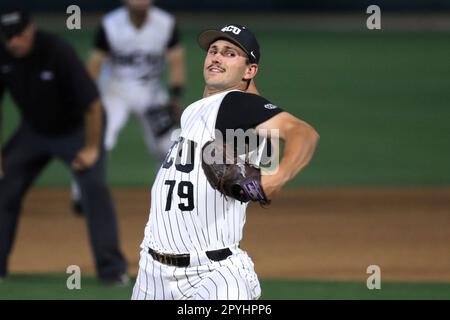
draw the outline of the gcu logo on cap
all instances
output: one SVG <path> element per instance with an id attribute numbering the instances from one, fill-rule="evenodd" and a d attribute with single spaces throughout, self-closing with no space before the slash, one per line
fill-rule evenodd
<path id="1" fill-rule="evenodd" d="M 230 26 L 227 26 L 221 29 L 222 32 L 232 32 L 237 35 L 239 35 L 241 31 L 241 29 L 232 25 L 228 25 Z"/>

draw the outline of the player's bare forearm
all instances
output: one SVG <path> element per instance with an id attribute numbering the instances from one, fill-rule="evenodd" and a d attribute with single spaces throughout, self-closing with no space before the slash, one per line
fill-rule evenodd
<path id="1" fill-rule="evenodd" d="M 169 84 L 172 86 L 179 86 L 184 87 L 186 79 L 185 62 L 185 53 L 184 48 L 180 45 L 178 45 L 168 51 L 167 56 L 168 61 L 169 65 Z"/>
<path id="2" fill-rule="evenodd" d="M 89 73 L 94 80 L 97 80 L 99 76 L 101 69 L 103 63 L 107 56 L 108 55 L 104 52 L 100 50 L 94 49 L 90 54 L 89 60 L 88 60 L 87 64 L 87 68 L 89 72 Z"/>
<path id="3" fill-rule="evenodd" d="M 102 109 L 100 100 L 96 99 L 91 105 L 85 115 L 85 145 L 78 153 L 71 166 L 76 170 L 83 170 L 88 168 L 92 166 L 97 160 L 99 156 L 100 152 L 101 135 L 103 123 L 102 122 Z"/>
<path id="4" fill-rule="evenodd" d="M 282 138 L 285 142 L 285 148 L 279 170 L 282 176 L 288 181 L 295 177 L 310 161 L 316 148 L 319 138 L 319 136 L 315 130 L 306 124 L 302 124 L 292 128 L 287 131 L 288 133 L 286 137 Z"/>
<path id="5" fill-rule="evenodd" d="M 279 136 L 285 143 L 284 152 L 276 174 L 270 175 L 264 175 L 262 179 L 263 186 L 268 198 L 278 193 L 285 184 L 296 176 L 310 161 L 314 153 L 319 140 L 319 136 L 315 129 L 303 121 L 285 112 L 283 112 L 262 124 L 260 128 L 273 129 L 279 129 Z"/>

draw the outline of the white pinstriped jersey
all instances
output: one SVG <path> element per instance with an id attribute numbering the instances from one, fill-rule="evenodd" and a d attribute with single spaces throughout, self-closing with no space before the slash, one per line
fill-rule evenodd
<path id="1" fill-rule="evenodd" d="M 166 64 L 166 54 L 169 48 L 174 45 L 174 35 L 176 31 L 176 24 L 175 17 L 169 13 L 157 7 L 153 6 L 148 12 L 148 16 L 144 24 L 138 29 L 131 21 L 127 7 L 121 7 L 116 9 L 104 16 L 96 41 L 96 48 L 107 52 L 109 57 L 103 67 L 99 83 L 103 93 L 107 95 L 119 95 L 126 98 L 133 106 L 142 104 L 146 107 L 160 106 L 166 104 L 169 98 L 167 91 L 162 81 L 164 71 Z"/>
<path id="2" fill-rule="evenodd" d="M 231 246 L 238 243 L 241 239 L 246 218 L 246 211 L 247 203 L 243 203 L 228 197 L 227 199 L 220 193 L 212 188 L 206 178 L 201 166 L 201 152 L 205 143 L 215 138 L 215 128 L 218 111 L 225 96 L 232 91 L 227 91 L 196 101 L 186 108 L 181 119 L 181 131 L 179 139 L 174 144 L 159 171 L 152 187 L 150 217 L 145 229 L 145 237 L 142 243 L 143 248 L 150 247 L 160 252 L 169 253 L 184 253 L 218 249 Z M 255 158 L 251 162 L 255 163 L 259 160 Z M 193 159 L 190 163 L 187 159 Z"/>
<path id="3" fill-rule="evenodd" d="M 134 26 L 129 17 L 129 13 L 127 7 L 121 7 L 104 16 L 102 22 L 102 26 L 106 34 L 107 45 L 112 58 L 112 71 L 114 76 L 127 81 L 132 81 L 143 77 L 159 79 L 163 71 L 165 60 L 165 54 L 175 26 L 175 19 L 171 14 L 156 7 L 152 7 L 148 13 L 148 17 L 145 23 L 138 29 Z"/>

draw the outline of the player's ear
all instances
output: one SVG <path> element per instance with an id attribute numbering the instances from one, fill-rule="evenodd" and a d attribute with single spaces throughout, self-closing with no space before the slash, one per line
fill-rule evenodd
<path id="1" fill-rule="evenodd" d="M 258 65 L 256 64 L 248 64 L 245 71 L 243 78 L 243 80 L 246 80 L 253 79 L 256 75 L 258 71 Z"/>

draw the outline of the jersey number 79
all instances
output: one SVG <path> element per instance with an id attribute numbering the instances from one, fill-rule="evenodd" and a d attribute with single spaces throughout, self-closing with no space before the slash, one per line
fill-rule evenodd
<path id="1" fill-rule="evenodd" d="M 185 173 L 190 173 L 194 168 L 195 150 L 197 146 L 196 142 L 189 140 L 184 141 L 184 137 L 180 137 L 171 147 L 162 165 L 162 168 L 169 169 L 174 164 L 174 160 L 171 155 L 176 146 L 180 146 L 178 149 L 176 154 L 175 165 L 176 170 Z M 172 207 L 172 200 L 174 189 L 177 188 L 177 194 L 182 201 L 178 204 L 178 208 L 182 211 L 192 211 L 194 208 L 194 185 L 189 181 L 180 181 L 177 186 L 177 180 L 166 180 L 164 184 L 169 186 L 166 202 L 165 211 L 170 211 Z M 187 152 L 185 164 L 181 164 L 184 146 L 187 146 Z"/>

